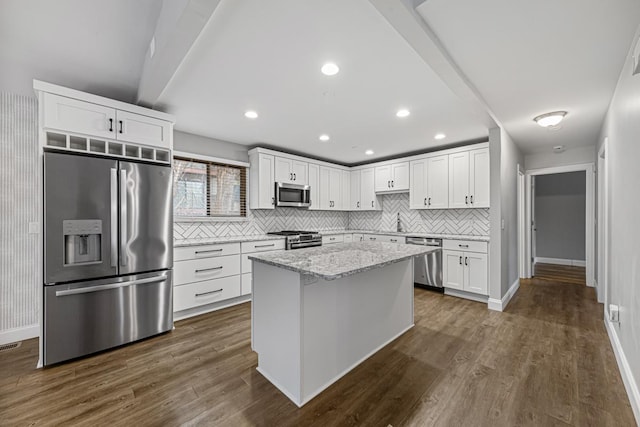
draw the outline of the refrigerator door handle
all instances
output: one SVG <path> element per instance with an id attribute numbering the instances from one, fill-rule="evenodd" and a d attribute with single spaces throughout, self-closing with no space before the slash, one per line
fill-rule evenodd
<path id="1" fill-rule="evenodd" d="M 118 190 L 117 171 L 115 168 L 111 168 L 110 185 L 111 206 L 110 217 L 111 230 L 110 237 L 111 240 L 110 245 L 110 249 L 111 267 L 117 267 L 117 244 L 118 246 L 117 237 L 118 226 L 117 209 L 117 194 Z"/>
<path id="2" fill-rule="evenodd" d="M 88 287 L 56 291 L 56 297 L 60 297 L 65 296 L 95 292 L 115 289 L 137 285 L 152 283 L 157 283 L 166 281 L 168 277 L 166 276 L 159 276 L 155 277 L 141 279 L 128 281 Z"/>
<path id="3" fill-rule="evenodd" d="M 128 257 L 126 249 L 127 247 L 127 170 L 120 170 L 120 222 L 121 226 L 120 231 L 120 266 L 126 266 Z"/>

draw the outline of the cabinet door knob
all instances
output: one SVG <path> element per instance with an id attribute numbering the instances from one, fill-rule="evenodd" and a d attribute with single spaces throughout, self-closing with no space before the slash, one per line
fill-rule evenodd
<path id="1" fill-rule="evenodd" d="M 392 179 L 391 183 L 391 187 L 394 187 L 394 182 Z"/>
<path id="2" fill-rule="evenodd" d="M 293 175 L 293 180 L 295 181 L 297 178 L 297 176 L 295 172 Z"/>
<path id="3" fill-rule="evenodd" d="M 462 265 L 462 256 L 460 256 L 459 259 L 459 264 Z"/>
<path id="4" fill-rule="evenodd" d="M 424 204 L 426 207 L 427 203 L 427 198 L 425 198 L 424 200 Z"/>
<path id="5" fill-rule="evenodd" d="M 468 257 L 465 257 L 465 266 L 469 265 L 468 264 Z"/>
<path id="6" fill-rule="evenodd" d="M 473 200 L 473 195 L 471 195 L 470 198 L 470 203 L 473 204 L 474 203 Z"/>
<path id="7" fill-rule="evenodd" d="M 272 205 L 275 205 L 275 199 L 276 198 L 272 197 Z"/>
<path id="8" fill-rule="evenodd" d="M 374 207 L 374 201 L 372 201 L 371 204 L 372 207 Z"/>
<path id="9" fill-rule="evenodd" d="M 113 119 L 111 118 L 109 118 L 109 132 L 113 132 Z"/>
<path id="10" fill-rule="evenodd" d="M 360 208 L 360 203 L 358 200 L 356 207 L 359 208 Z"/>
<path id="11" fill-rule="evenodd" d="M 429 197 L 428 200 L 428 204 L 430 207 L 431 203 L 431 197 Z"/>
<path id="12" fill-rule="evenodd" d="M 468 196 L 465 196 L 465 204 L 469 205 L 467 204 L 469 204 L 468 201 Z"/>
<path id="13" fill-rule="evenodd" d="M 119 133 L 122 134 L 123 132 L 123 122 L 121 119 L 119 122 Z"/>

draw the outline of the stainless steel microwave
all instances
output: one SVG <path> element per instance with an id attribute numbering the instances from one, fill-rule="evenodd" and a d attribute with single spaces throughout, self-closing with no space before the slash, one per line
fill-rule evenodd
<path id="1" fill-rule="evenodd" d="M 277 182 L 279 183 L 275 183 L 275 190 L 276 206 L 308 208 L 311 204 L 310 193 L 310 186 L 297 184 L 283 183 Z"/>

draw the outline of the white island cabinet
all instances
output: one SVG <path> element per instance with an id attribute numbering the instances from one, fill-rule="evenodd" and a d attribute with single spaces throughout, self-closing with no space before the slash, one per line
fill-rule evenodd
<path id="1" fill-rule="evenodd" d="M 252 344 L 258 355 L 258 371 L 277 387 L 298 406 L 302 406 L 352 369 L 413 326 L 413 257 L 433 251 L 430 247 L 387 243 L 354 242 L 320 247 L 249 255 L 253 263 Z"/>

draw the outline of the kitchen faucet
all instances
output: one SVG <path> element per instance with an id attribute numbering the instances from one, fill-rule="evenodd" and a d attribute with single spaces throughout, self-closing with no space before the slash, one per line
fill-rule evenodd
<path id="1" fill-rule="evenodd" d="M 402 232 L 402 228 L 401 223 L 400 214 L 398 211 L 397 216 L 397 232 Z"/>

